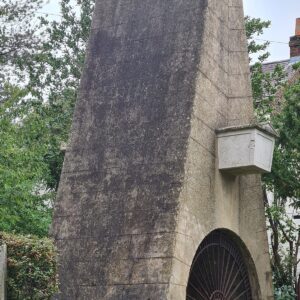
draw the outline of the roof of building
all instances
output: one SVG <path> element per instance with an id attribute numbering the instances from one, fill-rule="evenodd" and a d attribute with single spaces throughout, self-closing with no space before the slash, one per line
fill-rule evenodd
<path id="1" fill-rule="evenodd" d="M 262 65 L 262 69 L 264 73 L 268 73 L 266 72 L 272 73 L 278 65 L 282 66 L 285 72 L 287 73 L 289 79 L 292 75 L 293 75 L 294 71 L 293 67 L 292 67 L 294 63 L 300 62 L 300 56 L 296 56 L 298 57 L 293 57 L 289 59 L 270 62 L 265 63 Z"/>
<path id="2" fill-rule="evenodd" d="M 288 65 L 290 61 L 290 59 L 285 59 L 287 60 L 283 60 L 271 62 L 265 63 L 262 65 L 262 69 L 264 73 L 270 72 L 271 73 L 273 72 L 276 67 L 276 66 L 280 65 L 284 68 L 286 68 Z"/>

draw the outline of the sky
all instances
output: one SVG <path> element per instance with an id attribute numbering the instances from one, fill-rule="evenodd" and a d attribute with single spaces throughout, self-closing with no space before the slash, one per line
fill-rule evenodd
<path id="1" fill-rule="evenodd" d="M 300 18 L 300 0 L 244 0 L 244 8 L 245 14 L 249 16 L 271 21 L 271 25 L 270 29 L 265 30 L 265 33 L 261 36 L 259 38 L 283 43 L 276 43 L 272 42 L 269 47 L 269 51 L 271 55 L 267 61 L 274 61 L 289 58 L 289 45 L 288 47 L 289 38 L 295 34 L 295 22 L 296 18 Z"/>
<path id="2" fill-rule="evenodd" d="M 289 58 L 289 45 L 288 47 L 289 37 L 294 35 L 295 29 L 295 21 L 298 16 L 300 19 L 300 0 L 244 0 L 244 5 L 245 15 L 271 21 L 271 27 L 265 31 L 263 35 L 258 38 L 273 41 L 268 48 L 271 55 L 267 61 L 274 61 Z M 48 0 L 48 4 L 41 10 L 46 12 L 55 14 L 59 13 L 59 8 L 58 6 L 59 0 Z"/>

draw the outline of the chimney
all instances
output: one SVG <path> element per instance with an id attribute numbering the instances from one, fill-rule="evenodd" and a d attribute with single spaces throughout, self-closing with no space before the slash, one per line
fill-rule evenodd
<path id="1" fill-rule="evenodd" d="M 291 37 L 290 40 L 289 46 L 290 46 L 290 58 L 300 56 L 300 18 L 298 18 L 296 19 L 295 36 Z"/>

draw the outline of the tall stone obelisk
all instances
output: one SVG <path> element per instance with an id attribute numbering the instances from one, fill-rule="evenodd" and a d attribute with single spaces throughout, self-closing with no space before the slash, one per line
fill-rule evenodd
<path id="1" fill-rule="evenodd" d="M 52 230 L 59 252 L 59 271 L 61 286 L 60 300 L 136 299 L 149 300 L 170 299 L 185 300 L 191 264 L 198 248 L 204 238 L 216 229 L 225 229 L 242 242 L 249 261 L 249 273 L 253 299 L 272 299 L 271 274 L 260 178 L 255 175 L 233 177 L 221 174 L 216 167 L 215 130 L 223 126 L 247 124 L 253 117 L 247 46 L 244 27 L 242 0 L 97 0 L 84 70 L 74 117 L 70 145 L 66 153 L 54 216 Z M 210 299 L 218 299 L 215 293 Z"/>

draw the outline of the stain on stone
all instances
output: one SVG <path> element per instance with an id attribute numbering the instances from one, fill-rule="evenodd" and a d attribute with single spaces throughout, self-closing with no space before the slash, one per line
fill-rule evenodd
<path id="1" fill-rule="evenodd" d="M 227 116 L 228 84 L 225 62 L 221 69 L 214 58 L 215 48 L 204 49 L 208 34 L 213 40 L 213 46 L 224 48 L 229 39 L 228 26 L 220 26 L 228 16 L 228 0 L 97 0 L 85 65 L 73 122 L 70 146 L 66 154 L 54 215 L 52 230 L 59 252 L 59 273 L 61 285 L 58 300 L 82 300 L 185 299 L 185 285 L 188 275 L 188 268 L 186 264 L 177 269 L 181 253 L 176 243 L 178 231 L 183 231 L 188 240 L 193 230 L 195 241 L 210 226 L 215 216 L 211 213 L 215 200 L 213 195 L 215 179 L 214 169 L 215 157 L 205 149 L 212 138 L 208 133 L 200 144 L 198 136 L 191 138 L 191 125 L 195 116 L 211 126 L 209 134 L 214 134 L 214 129 L 220 121 L 218 110 Z M 195 150 L 195 160 L 189 161 L 191 150 Z M 194 200 L 188 208 L 184 206 L 192 196 Z M 210 101 L 205 110 L 202 98 Z M 203 178 L 210 178 L 208 186 Z M 226 105 L 218 104 L 225 99 Z M 203 82 L 209 82 L 203 89 Z"/>

